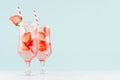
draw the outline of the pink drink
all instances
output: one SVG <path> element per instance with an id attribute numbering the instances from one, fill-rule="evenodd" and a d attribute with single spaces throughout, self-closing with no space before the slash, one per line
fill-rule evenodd
<path id="1" fill-rule="evenodd" d="M 45 62 L 46 59 L 50 56 L 52 52 L 50 38 L 50 28 L 49 28 L 45 26 L 43 27 L 38 27 L 37 30 L 37 51 L 38 49 L 37 54 L 37 58 L 38 58 L 40 62 Z"/>
<path id="2" fill-rule="evenodd" d="M 29 23 L 24 23 L 26 22 L 22 23 L 21 21 L 20 28 L 20 33 L 19 31 L 20 34 L 19 39 L 18 54 L 27 62 L 31 62 L 31 61 L 36 55 L 36 43 L 35 36 L 34 25 Z"/>

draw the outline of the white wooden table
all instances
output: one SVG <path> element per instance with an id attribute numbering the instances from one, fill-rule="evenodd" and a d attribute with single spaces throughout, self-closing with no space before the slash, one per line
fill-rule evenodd
<path id="1" fill-rule="evenodd" d="M 43 74 L 38 74 L 38 72 L 33 72 L 36 74 L 32 76 L 24 76 L 22 71 L 0 71 L 0 80 L 120 80 L 120 71 L 49 71 L 48 74 L 42 75 Z"/>

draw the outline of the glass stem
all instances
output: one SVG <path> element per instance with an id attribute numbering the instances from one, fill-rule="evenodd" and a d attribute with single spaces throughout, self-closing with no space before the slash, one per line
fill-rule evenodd
<path id="1" fill-rule="evenodd" d="M 31 74 L 30 63 L 31 62 L 26 62 L 26 72 L 25 70 L 26 75 L 30 75 Z"/>
<path id="2" fill-rule="evenodd" d="M 45 61 L 43 62 L 41 62 L 41 73 L 44 74 L 46 72 L 45 67 Z"/>

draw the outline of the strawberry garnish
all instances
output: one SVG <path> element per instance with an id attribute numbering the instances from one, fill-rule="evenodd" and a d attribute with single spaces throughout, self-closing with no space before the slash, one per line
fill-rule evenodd
<path id="1" fill-rule="evenodd" d="M 38 48 L 40 51 L 44 51 L 47 50 L 47 46 L 46 41 L 40 40 L 38 40 L 37 45 L 38 43 Z"/>
<path id="2" fill-rule="evenodd" d="M 47 35 L 50 35 L 50 28 L 49 28 L 45 26 L 44 27 L 43 29 L 44 31 Z"/>
<path id="3" fill-rule="evenodd" d="M 31 33 L 29 32 L 25 32 L 22 37 L 22 41 L 26 43 L 27 44 L 29 44 L 31 41 Z"/>
<path id="4" fill-rule="evenodd" d="M 44 40 L 46 36 L 44 32 L 38 32 L 38 39 L 40 40 Z"/>
<path id="5" fill-rule="evenodd" d="M 23 46 L 22 47 L 23 50 L 31 50 L 32 54 L 33 53 L 33 49 L 32 51 L 31 46 L 33 46 L 33 40 L 31 40 L 31 33 L 29 32 L 27 32 L 23 34 L 22 39 Z"/>
<path id="6" fill-rule="evenodd" d="M 13 15 L 15 16 L 11 16 L 10 19 L 14 25 L 15 24 L 17 27 L 22 20 L 22 17 L 18 15 Z"/>

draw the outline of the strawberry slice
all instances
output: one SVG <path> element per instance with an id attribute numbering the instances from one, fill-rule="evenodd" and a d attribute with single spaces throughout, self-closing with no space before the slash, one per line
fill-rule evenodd
<path id="1" fill-rule="evenodd" d="M 31 40 L 31 33 L 29 32 L 25 32 L 22 37 L 22 41 L 25 42 L 28 46 L 30 44 Z"/>
<path id="2" fill-rule="evenodd" d="M 47 46 L 46 41 L 40 40 L 38 42 L 38 48 L 40 51 L 44 51 L 47 50 Z"/>
<path id="3" fill-rule="evenodd" d="M 18 15 L 13 15 L 15 16 L 11 16 L 9 19 L 13 22 L 11 23 L 15 24 L 17 27 L 22 20 L 22 17 Z"/>
<path id="4" fill-rule="evenodd" d="M 23 34 L 22 39 L 23 44 L 22 49 L 25 50 L 31 50 L 32 54 L 33 53 L 33 49 L 32 51 L 31 47 L 33 44 L 33 40 L 31 40 L 31 33 L 29 32 L 27 32 Z"/>
<path id="5" fill-rule="evenodd" d="M 38 39 L 40 40 L 44 40 L 46 36 L 44 32 L 38 32 Z"/>
<path id="6" fill-rule="evenodd" d="M 44 29 L 44 32 L 48 35 L 50 35 L 50 28 L 45 26 L 44 25 L 43 31 Z"/>

